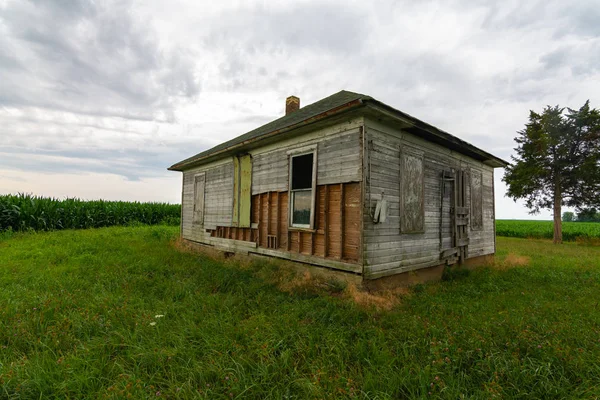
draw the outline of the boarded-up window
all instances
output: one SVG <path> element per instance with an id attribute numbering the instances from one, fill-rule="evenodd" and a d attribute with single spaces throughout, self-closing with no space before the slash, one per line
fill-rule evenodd
<path id="1" fill-rule="evenodd" d="M 479 230 L 483 228 L 483 206 L 482 183 L 482 173 L 478 171 L 471 171 L 471 228 L 475 230 Z"/>
<path id="2" fill-rule="evenodd" d="M 234 157 L 234 182 L 233 205 L 233 225 L 241 227 L 250 227 L 251 199 L 252 167 L 252 159 L 250 155 L 244 155 L 242 156 Z"/>
<path id="3" fill-rule="evenodd" d="M 401 152 L 400 163 L 400 229 L 401 233 L 419 233 L 424 231 L 424 176 L 423 159 L 421 155 L 415 154 L 408 152 Z"/>
<path id="4" fill-rule="evenodd" d="M 193 220 L 194 224 L 198 224 L 202 225 L 204 221 L 204 203 L 205 173 L 194 176 L 194 218 Z"/>

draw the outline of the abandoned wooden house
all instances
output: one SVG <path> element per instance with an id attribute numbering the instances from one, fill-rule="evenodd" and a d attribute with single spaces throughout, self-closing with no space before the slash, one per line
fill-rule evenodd
<path id="1" fill-rule="evenodd" d="M 285 116 L 171 166 L 170 170 L 183 172 L 181 235 L 183 239 L 231 252 L 269 256 L 360 274 L 365 279 L 374 279 L 417 269 L 463 262 L 467 259 L 495 254 L 494 168 L 507 166 L 505 161 L 439 129 L 365 95 L 342 91 L 300 109 L 298 97 L 287 97 Z"/>

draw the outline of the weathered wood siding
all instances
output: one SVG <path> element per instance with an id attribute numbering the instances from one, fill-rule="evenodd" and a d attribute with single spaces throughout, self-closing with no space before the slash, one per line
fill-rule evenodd
<path id="1" fill-rule="evenodd" d="M 220 225 L 230 226 L 232 220 L 233 202 L 233 160 L 230 159 L 217 165 L 210 165 L 189 170 L 183 172 L 182 221 L 182 237 L 186 239 L 201 241 L 204 236 L 205 229 L 213 229 Z M 195 176 L 205 173 L 203 216 L 203 221 L 194 222 Z"/>
<path id="2" fill-rule="evenodd" d="M 184 172 L 182 233 L 184 238 L 233 250 L 241 245 L 244 251 L 249 251 L 357 272 L 362 272 L 361 238 L 362 182 L 362 141 L 361 127 L 364 121 L 360 118 L 325 128 L 249 151 L 252 161 L 252 183 L 251 228 L 234 227 L 233 219 L 234 165 L 233 158 L 221 162 L 217 165 L 203 166 Z M 304 230 L 288 229 L 288 197 L 289 154 L 315 148 L 317 152 L 315 230 Z M 194 176 L 205 172 L 204 221 L 202 226 L 193 223 Z M 248 242 L 256 245 L 253 249 Z"/>
<path id="3" fill-rule="evenodd" d="M 360 260 L 361 184 L 356 182 L 317 186 L 315 230 L 306 229 L 288 228 L 288 192 L 270 192 L 254 195 L 252 199 L 252 228 L 220 227 L 210 232 L 212 237 L 249 241 L 255 242 L 261 248 L 290 252 L 348 263 L 358 264 Z"/>
<path id="4" fill-rule="evenodd" d="M 469 228 L 469 257 L 495 253 L 493 202 L 493 169 L 477 161 L 432 143 L 423 140 L 413 135 L 374 121 L 366 120 L 365 193 L 363 257 L 365 276 L 375 278 L 401 272 L 440 264 L 440 251 L 451 247 L 452 228 L 450 214 L 450 195 L 453 189 L 453 182 L 447 183 L 447 193 L 442 192 L 442 172 L 451 168 L 465 169 L 481 176 L 482 215 L 481 227 Z M 401 210 L 400 203 L 402 196 L 400 192 L 401 176 L 401 159 L 402 149 L 417 149 L 422 152 L 424 173 L 424 231 L 416 233 L 402 233 L 400 220 Z M 388 202 L 387 222 L 375 224 L 370 217 L 375 209 L 376 203 L 383 196 Z M 467 200 L 470 205 L 470 185 L 467 185 Z"/>
<path id="5" fill-rule="evenodd" d="M 253 153 L 252 194 L 265 193 L 271 191 L 284 191 L 288 189 L 288 176 L 289 172 L 288 159 L 288 151 L 300 147 L 317 144 L 317 185 L 361 181 L 361 144 L 359 128 L 357 127 L 339 131 L 340 127 L 326 129 L 321 132 L 325 136 L 313 135 L 306 139 L 301 138 L 291 143 L 263 152 L 259 150 Z"/>
<path id="6" fill-rule="evenodd" d="M 206 171 L 204 226 L 205 229 L 213 229 L 217 226 L 229 226 L 232 224 L 233 206 L 233 160 L 232 162 L 210 169 Z"/>

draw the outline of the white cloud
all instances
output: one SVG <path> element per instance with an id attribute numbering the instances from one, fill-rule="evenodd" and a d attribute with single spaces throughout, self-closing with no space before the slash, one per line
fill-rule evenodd
<path id="1" fill-rule="evenodd" d="M 176 0 L 167 4 L 159 0 L 99 3 L 84 0 L 74 3 L 0 0 L 0 170 L 0 188 L 10 192 L 21 190 L 52 195 L 82 195 L 81 177 L 92 175 L 111 184 L 87 188 L 84 194 L 93 198 L 143 194 L 151 201 L 165 196 L 149 189 L 151 182 L 173 176 L 172 201 L 178 201 L 179 174 L 164 171 L 169 165 L 281 116 L 286 95 L 297 94 L 304 106 L 343 88 L 368 94 L 506 159 L 512 154 L 515 132 L 523 127 L 530 109 L 540 110 L 547 104 L 578 107 L 590 98 L 592 106 L 600 106 L 600 51 L 599 9 L 593 0 L 571 4 L 559 1 L 438 1 L 410 2 L 316 1 L 310 0 L 269 4 L 262 1 L 225 1 L 219 2 Z M 503 198 L 504 187 L 496 176 L 497 217 L 504 218 L 529 218 L 523 205 Z M 27 185 L 14 181 L 21 175 L 27 178 Z"/>

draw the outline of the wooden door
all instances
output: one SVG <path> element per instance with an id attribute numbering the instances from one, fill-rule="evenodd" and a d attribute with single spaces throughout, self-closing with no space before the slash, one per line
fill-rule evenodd
<path id="1" fill-rule="evenodd" d="M 440 217 L 439 232 L 439 238 L 440 260 L 449 265 L 459 262 L 463 262 L 468 256 L 469 232 L 468 228 L 469 212 L 466 193 L 467 175 L 464 170 L 454 170 L 449 170 L 443 171 L 441 175 Z"/>
<path id="2" fill-rule="evenodd" d="M 455 200 L 454 204 L 454 244 L 458 251 L 457 256 L 460 263 L 464 262 L 468 256 L 469 232 L 469 212 L 470 208 L 468 204 L 466 188 L 468 174 L 463 170 L 457 170 L 455 181 L 456 189 L 454 195 Z"/>

